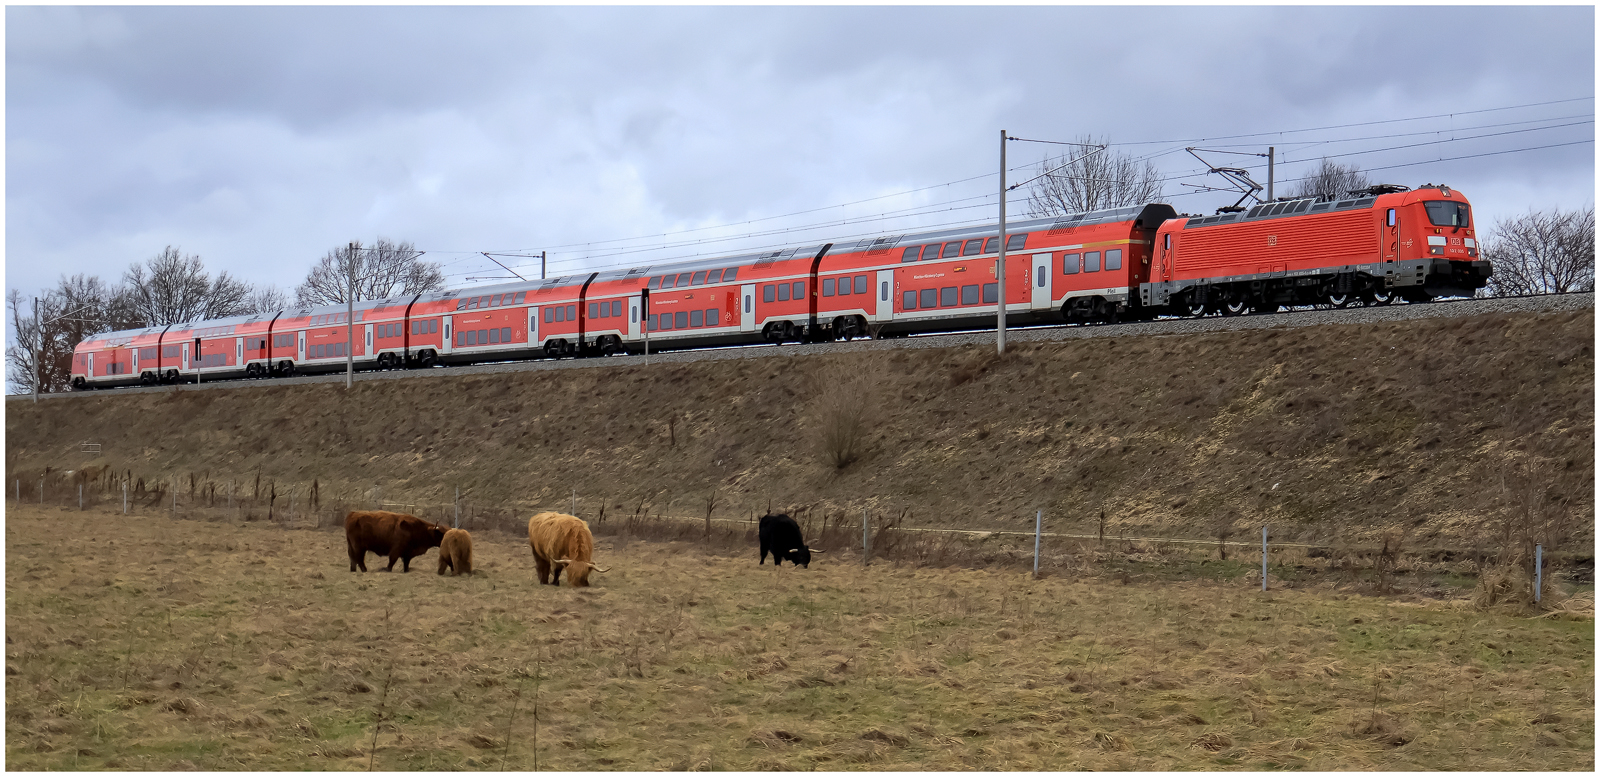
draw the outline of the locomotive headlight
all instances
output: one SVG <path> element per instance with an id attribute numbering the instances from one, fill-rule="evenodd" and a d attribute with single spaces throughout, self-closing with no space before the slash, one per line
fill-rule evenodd
<path id="1" fill-rule="evenodd" d="M 1474 249 L 1476 246 L 1474 238 L 1465 238 L 1464 241 L 1465 246 L 1469 249 Z"/>

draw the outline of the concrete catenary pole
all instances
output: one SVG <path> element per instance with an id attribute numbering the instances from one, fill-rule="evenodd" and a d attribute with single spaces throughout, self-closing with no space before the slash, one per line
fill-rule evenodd
<path id="1" fill-rule="evenodd" d="M 349 246 L 348 259 L 347 263 L 349 268 L 348 277 L 347 308 L 347 341 L 346 345 L 347 357 L 347 365 L 346 386 L 347 390 L 351 388 L 353 380 L 353 352 L 354 348 L 353 329 L 353 301 L 355 294 L 356 270 L 356 253 L 358 249 L 356 242 L 351 242 Z"/>
<path id="2" fill-rule="evenodd" d="M 997 328 L 997 353 L 1003 355 L 1005 348 L 1006 318 L 1006 217 L 1006 151 L 1007 134 L 1002 128 L 1001 134 L 999 202 L 999 248 L 996 266 L 996 273 L 998 288 Z"/>

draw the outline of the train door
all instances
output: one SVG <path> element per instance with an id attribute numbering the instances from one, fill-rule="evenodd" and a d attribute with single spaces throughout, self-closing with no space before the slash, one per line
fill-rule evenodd
<path id="1" fill-rule="evenodd" d="M 1392 260 L 1397 257 L 1399 240 L 1399 216 L 1396 208 L 1387 208 L 1385 214 L 1384 240 L 1387 244 L 1387 250 L 1384 259 Z"/>
<path id="2" fill-rule="evenodd" d="M 441 353 L 446 354 L 452 353 L 453 344 L 452 325 L 452 316 L 442 316 L 442 335 L 443 333 Z"/>
<path id="3" fill-rule="evenodd" d="M 244 362 L 243 357 L 243 346 L 244 338 L 236 338 L 236 353 L 235 366 L 243 366 Z"/>
<path id="4" fill-rule="evenodd" d="M 895 286 L 893 270 L 881 270 L 876 273 L 877 287 L 876 320 L 881 322 L 893 320 Z"/>
<path id="5" fill-rule="evenodd" d="M 753 332 L 756 328 L 756 317 L 754 301 L 756 289 L 756 284 L 746 284 L 741 286 L 740 323 L 740 332 Z"/>
<path id="6" fill-rule="evenodd" d="M 628 299 L 629 315 L 628 328 L 627 326 L 628 338 L 631 340 L 640 338 L 641 329 L 640 313 L 641 303 L 641 296 L 633 296 Z"/>
<path id="7" fill-rule="evenodd" d="M 130 348 L 131 360 L 131 372 L 137 375 L 140 371 L 139 366 L 139 348 L 137 347 Z"/>
<path id="8" fill-rule="evenodd" d="M 190 343 L 184 343 L 181 347 L 181 370 L 188 370 L 190 365 Z"/>
<path id="9" fill-rule="evenodd" d="M 1052 284 L 1052 253 L 1040 253 L 1032 255 L 1032 266 L 1030 290 L 1031 309 L 1049 309 L 1053 307 Z"/>
<path id="10" fill-rule="evenodd" d="M 527 327 L 528 335 L 528 342 L 530 346 L 536 346 L 541 344 L 538 332 L 539 310 L 536 306 L 528 308 L 528 323 Z"/>
<path id="11" fill-rule="evenodd" d="M 94 360 L 94 352 L 90 351 L 87 355 L 87 368 L 86 374 L 90 377 L 94 376 L 93 362 Z"/>
<path id="12" fill-rule="evenodd" d="M 297 362 L 304 362 L 306 359 L 306 347 L 305 332 L 301 331 L 296 334 L 297 346 Z"/>
<path id="13" fill-rule="evenodd" d="M 365 324 L 365 348 L 361 351 L 361 355 L 370 355 L 373 351 L 372 347 L 373 343 L 374 328 L 375 324 Z"/>

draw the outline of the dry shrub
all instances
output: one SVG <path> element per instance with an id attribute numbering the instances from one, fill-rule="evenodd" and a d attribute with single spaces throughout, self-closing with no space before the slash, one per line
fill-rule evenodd
<path id="1" fill-rule="evenodd" d="M 864 363 L 855 365 L 840 365 L 819 371 L 814 379 L 810 392 L 813 397 L 809 419 L 818 449 L 824 460 L 836 469 L 843 469 L 861 458 L 865 453 L 868 440 L 879 417 L 880 402 L 881 368 Z"/>

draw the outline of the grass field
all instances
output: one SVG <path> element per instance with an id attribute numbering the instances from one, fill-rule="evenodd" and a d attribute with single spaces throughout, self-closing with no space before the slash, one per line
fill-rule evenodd
<path id="1" fill-rule="evenodd" d="M 475 769 L 564 770 L 683 769 L 788 770 L 1355 769 L 1594 770 L 1594 623 L 1477 612 L 1458 602 L 1403 602 L 1312 588 L 1263 593 L 1244 583 L 1034 579 L 1012 572 L 872 566 L 830 553 L 806 569 L 757 567 L 755 547 L 731 557 L 682 543 L 598 541 L 597 560 L 613 569 L 586 590 L 537 586 L 525 541 L 490 531 L 475 536 L 476 577 L 438 577 L 436 550 L 417 560 L 411 573 L 349 573 L 340 533 L 12 506 L 6 514 L 6 756 L 11 769 Z"/>

